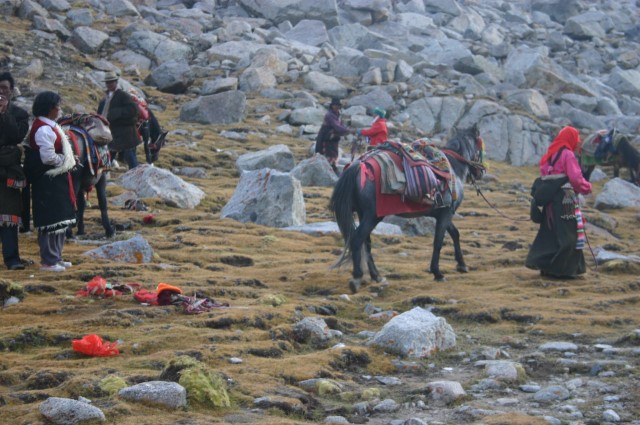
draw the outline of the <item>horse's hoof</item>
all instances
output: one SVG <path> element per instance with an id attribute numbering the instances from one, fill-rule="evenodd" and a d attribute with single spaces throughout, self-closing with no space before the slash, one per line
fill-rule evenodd
<path id="1" fill-rule="evenodd" d="M 457 271 L 461 273 L 468 273 L 469 270 L 467 266 L 465 265 L 458 265 L 456 268 Z"/>
<path id="2" fill-rule="evenodd" d="M 372 279 L 377 283 L 383 285 L 388 285 L 388 282 L 386 278 L 382 276 L 377 276 L 379 277 Z"/>
<path id="3" fill-rule="evenodd" d="M 360 279 L 350 279 L 349 283 L 349 287 L 350 289 L 353 294 L 357 293 L 361 286 L 362 280 Z"/>
<path id="4" fill-rule="evenodd" d="M 105 232 L 106 239 L 107 238 L 111 238 L 116 235 L 114 234 L 116 233 L 115 229 L 111 228 L 111 229 Z"/>
<path id="5" fill-rule="evenodd" d="M 434 278 L 435 281 L 438 282 L 445 282 L 446 280 L 445 276 L 443 275 L 435 275 Z"/>

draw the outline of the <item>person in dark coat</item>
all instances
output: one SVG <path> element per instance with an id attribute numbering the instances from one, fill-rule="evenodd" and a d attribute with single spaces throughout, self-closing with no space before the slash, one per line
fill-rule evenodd
<path id="1" fill-rule="evenodd" d="M 32 112 L 36 118 L 32 124 L 29 134 L 29 145 L 25 152 L 25 171 L 32 187 L 33 226 L 37 229 L 42 271 L 62 272 L 73 264 L 62 259 L 66 228 L 76 223 L 76 201 L 70 172 L 77 165 L 72 146 L 63 130 L 56 122 L 61 110 L 61 98 L 57 93 L 46 91 L 38 94 L 34 100 Z"/>
<path id="2" fill-rule="evenodd" d="M 4 263 L 11 270 L 20 270 L 26 268 L 19 257 L 18 228 L 22 223 L 22 202 L 21 189 L 26 186 L 26 179 L 21 165 L 22 149 L 19 145 L 25 137 L 29 128 L 29 118 L 28 113 L 11 102 L 14 89 L 14 80 L 10 72 L 2 72 L 0 76 L 0 238 Z"/>
<path id="3" fill-rule="evenodd" d="M 122 152 L 125 161 L 127 162 L 129 169 L 135 168 L 138 164 L 136 152 L 136 147 L 141 143 L 136 126 L 138 121 L 138 107 L 130 95 L 125 91 L 118 87 L 118 75 L 114 72 L 106 72 L 104 80 L 107 89 L 105 97 L 100 103 L 97 110 L 98 114 L 104 116 L 109 122 L 113 139 L 109 146 L 110 151 L 117 153 Z"/>
<path id="4" fill-rule="evenodd" d="M 540 271 L 541 275 L 559 278 L 572 278 L 587 272 L 583 251 L 585 244 L 584 222 L 580 208 L 577 194 L 591 194 L 592 185 L 584 178 L 574 152 L 580 147 L 580 139 L 578 131 L 572 127 L 565 127 L 558 134 L 540 161 L 540 169 L 541 177 L 534 182 L 531 193 L 533 197 L 531 208 L 531 219 L 540 225 L 536 238 L 530 248 L 526 261 L 526 267 Z"/>
<path id="5" fill-rule="evenodd" d="M 333 98 L 329 106 L 329 110 L 325 115 L 323 122 L 316 139 L 315 152 L 323 155 L 326 157 L 334 171 L 338 174 L 336 163 L 337 163 L 339 152 L 339 142 L 341 137 L 350 133 L 355 133 L 355 130 L 349 128 L 342 123 L 340 119 L 340 110 L 342 106 L 340 99 Z"/>

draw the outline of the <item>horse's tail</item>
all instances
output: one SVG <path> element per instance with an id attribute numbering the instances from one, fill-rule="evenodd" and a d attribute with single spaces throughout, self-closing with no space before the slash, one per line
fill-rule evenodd
<path id="1" fill-rule="evenodd" d="M 360 169 L 360 163 L 356 162 L 346 169 L 339 178 L 334 188 L 330 201 L 329 207 L 333 214 L 344 240 L 344 248 L 341 256 L 331 268 L 337 268 L 351 259 L 350 250 L 350 241 L 356 227 L 353 215 L 354 209 L 354 200 L 356 197 L 359 183 Z"/>

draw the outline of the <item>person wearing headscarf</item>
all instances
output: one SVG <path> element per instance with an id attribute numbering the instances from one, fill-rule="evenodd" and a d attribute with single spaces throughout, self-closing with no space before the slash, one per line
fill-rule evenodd
<path id="1" fill-rule="evenodd" d="M 316 139 L 315 152 L 321 154 L 326 157 L 334 171 L 338 173 L 336 164 L 338 159 L 339 151 L 339 142 L 341 137 L 350 133 L 356 132 L 349 128 L 342 123 L 340 119 L 340 109 L 343 107 L 339 98 L 333 98 L 329 106 L 329 111 L 325 114 L 323 122 Z"/>
<path id="2" fill-rule="evenodd" d="M 375 118 L 370 127 L 365 129 L 358 129 L 356 134 L 367 137 L 369 146 L 374 147 L 388 140 L 388 131 L 386 119 L 386 110 L 380 107 L 376 107 L 373 111 Z"/>
<path id="3" fill-rule="evenodd" d="M 4 263 L 9 270 L 21 270 L 25 267 L 19 256 L 18 228 L 22 223 L 22 200 L 21 189 L 26 188 L 26 179 L 21 165 L 22 149 L 19 145 L 27 134 L 29 126 L 29 118 L 28 113 L 11 102 L 15 84 L 12 75 L 8 72 L 2 72 L 0 76 L 0 238 Z"/>
<path id="4" fill-rule="evenodd" d="M 590 194 L 593 187 L 583 176 L 575 153 L 580 149 L 581 143 L 578 130 L 572 127 L 564 127 L 553 141 L 540 161 L 540 177 L 534 182 L 531 192 L 533 198 L 531 208 L 531 219 L 540 225 L 535 240 L 531 246 L 525 263 L 528 268 L 540 271 L 541 275 L 559 278 L 572 278 L 587 272 L 583 251 L 585 244 L 584 222 L 577 194 Z"/>
<path id="5" fill-rule="evenodd" d="M 32 124 L 28 139 L 29 145 L 25 152 L 25 172 L 32 186 L 32 203 L 34 227 L 37 229 L 42 271 L 61 272 L 73 264 L 62 259 L 66 228 L 76 223 L 76 202 L 71 175 L 71 171 L 76 165 L 76 161 L 71 143 L 56 120 L 60 116 L 62 99 L 57 93 L 46 91 L 38 94 L 34 100 L 32 112 L 36 118 Z"/>

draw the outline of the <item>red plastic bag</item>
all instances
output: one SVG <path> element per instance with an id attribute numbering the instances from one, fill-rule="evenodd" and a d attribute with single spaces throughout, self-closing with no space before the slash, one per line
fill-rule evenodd
<path id="1" fill-rule="evenodd" d="M 101 337 L 95 334 L 85 335 L 81 340 L 72 340 L 72 347 L 74 351 L 91 356 L 103 357 L 114 356 L 120 354 L 119 350 L 117 347 L 117 342 L 112 343 L 103 341 Z"/>

